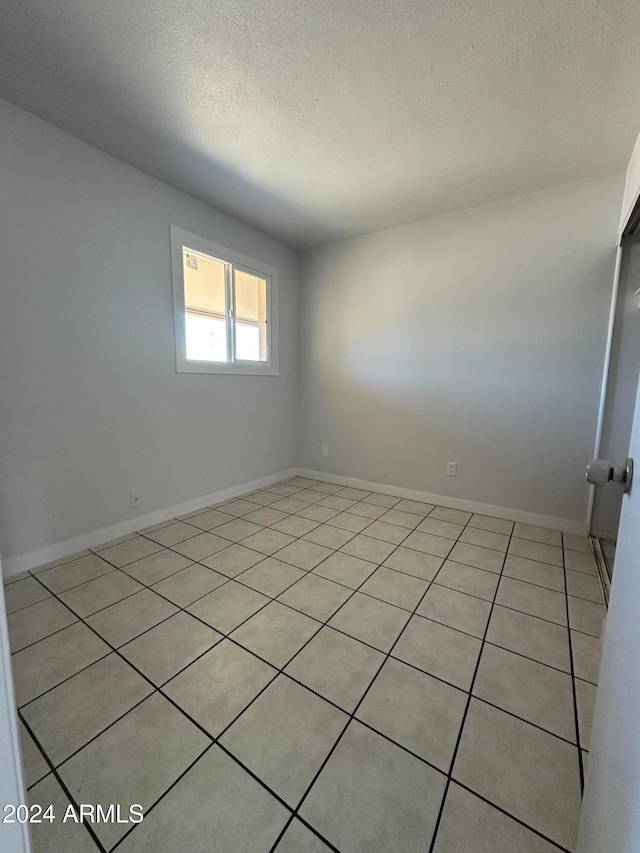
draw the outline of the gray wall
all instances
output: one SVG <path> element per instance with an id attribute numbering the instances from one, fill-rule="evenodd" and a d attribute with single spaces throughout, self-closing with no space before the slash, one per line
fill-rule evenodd
<path id="1" fill-rule="evenodd" d="M 297 422 L 297 254 L 253 229 L 129 167 L 7 103 L 0 100 L 0 520 L 0 541 L 4 560 L 161 509 L 295 466 Z M 264 377 L 177 374 L 175 365 L 169 231 L 170 223 L 280 268 L 280 376 Z M 129 509 L 129 490 L 142 494 L 140 511 Z"/>
<path id="2" fill-rule="evenodd" d="M 628 454 L 640 365 L 640 318 L 639 297 L 634 294 L 640 287 L 640 239 L 636 236 L 625 241 L 621 269 L 610 364 L 600 457 L 609 459 L 615 465 L 622 465 Z M 614 485 L 595 490 L 591 530 L 595 536 L 616 537 L 622 502 L 622 490 Z"/>
<path id="3" fill-rule="evenodd" d="M 270 238 L 92 148 L 0 100 L 0 509 L 0 541 L 5 559 L 57 543 L 300 464 L 334 473 L 578 521 L 585 518 L 584 462 L 592 453 L 622 175 L 566 186 L 317 249 L 303 255 L 304 296 L 301 314 L 300 404 L 298 408 L 297 254 Z M 280 376 L 239 377 L 175 373 L 169 246 L 170 223 L 275 265 L 280 269 Z M 143 494 L 140 511 L 129 510 L 128 494 L 132 488 Z M 444 476 L 447 460 L 458 462 L 458 478 Z M 320 444 L 330 444 L 329 459 L 320 457 Z"/>
<path id="4" fill-rule="evenodd" d="M 624 177 L 622 173 L 545 191 L 311 250 L 302 256 L 299 462 L 303 467 L 580 522 L 585 522 L 587 502 L 584 469 L 593 449 L 615 254 L 614 250 Z M 444 469 L 448 460 L 458 462 L 458 477 L 448 478 Z M 320 457 L 321 443 L 329 444 L 329 458 Z"/>

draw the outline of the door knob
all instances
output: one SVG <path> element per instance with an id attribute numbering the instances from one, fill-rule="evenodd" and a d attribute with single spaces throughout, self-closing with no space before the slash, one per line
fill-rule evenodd
<path id="1" fill-rule="evenodd" d="M 586 470 L 586 478 L 587 482 L 596 486 L 604 486 L 611 482 L 616 482 L 621 484 L 625 493 L 629 492 L 632 483 L 633 475 L 633 459 L 627 457 L 624 466 L 618 467 L 613 467 L 609 460 L 595 459 L 588 463 Z"/>

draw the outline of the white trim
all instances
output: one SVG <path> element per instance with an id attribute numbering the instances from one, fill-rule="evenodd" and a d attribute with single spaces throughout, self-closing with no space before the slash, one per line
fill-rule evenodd
<path id="1" fill-rule="evenodd" d="M 513 509 L 423 492 L 415 490 L 371 482 L 355 478 L 335 475 L 308 469 L 298 469 L 298 476 L 382 493 L 397 497 L 429 503 L 450 508 L 528 524 L 580 535 L 587 535 L 587 523 L 554 517 Z"/>
<path id="2" fill-rule="evenodd" d="M 408 499 L 431 503 L 446 507 L 534 525 L 585 536 L 589 530 L 585 523 L 440 495 L 302 468 L 293 468 L 249 482 L 241 484 L 177 505 L 142 516 L 34 551 L 4 559 L 4 576 L 8 577 L 19 573 L 74 554 L 88 548 L 94 548 L 119 537 L 174 518 L 268 486 L 295 476 L 307 477 L 321 481 L 359 488 Z"/>
<path id="3" fill-rule="evenodd" d="M 4 576 L 8 577 L 19 573 L 74 554 L 88 548 L 93 548 L 117 538 L 212 505 L 268 486 L 295 476 L 298 471 L 294 468 L 263 477 L 259 479 L 227 488 L 196 499 L 104 528 L 28 553 L 4 559 Z"/>
<path id="4" fill-rule="evenodd" d="M 260 261 L 171 225 L 170 235 L 176 357 L 176 369 L 178 373 L 193 373 L 223 375 L 278 375 L 278 269 Z M 267 346 L 268 360 L 264 362 L 233 361 L 228 363 L 187 360 L 186 355 L 184 279 L 183 275 L 183 246 L 198 253 L 218 259 L 226 264 L 264 277 L 267 282 Z M 227 293 L 228 309 L 230 306 L 229 293 Z"/>
<path id="5" fill-rule="evenodd" d="M 625 183 L 624 187 L 620 222 L 619 225 L 619 239 L 621 240 L 628 228 L 629 224 L 637 206 L 640 202 L 640 135 L 637 136 L 625 174 Z"/>
<path id="6" fill-rule="evenodd" d="M 599 404 L 593 458 L 598 458 L 600 453 L 609 380 L 609 376 L 614 330 L 623 251 L 621 241 L 617 246 L 611 299 L 609 315 L 608 328 Z M 587 509 L 586 522 L 588 532 L 591 526 L 595 493 L 595 486 L 590 486 Z"/>
<path id="7" fill-rule="evenodd" d="M 623 213 L 619 229 L 618 244 L 621 244 L 623 238 L 637 207 L 640 205 L 640 185 L 631 200 L 630 206 L 625 216 L 624 211 Z"/>
<path id="8" fill-rule="evenodd" d="M 12 673 L 8 631 L 3 585 L 0 583 L 0 757 L 0 806 L 7 804 L 18 805 L 22 803 L 27 804 L 26 792 L 18 727 L 17 709 Z M 2 825 L 3 850 L 7 853 L 30 853 L 31 848 L 28 824 L 15 823 Z M 3 571 L 0 564 L 0 576 Z"/>

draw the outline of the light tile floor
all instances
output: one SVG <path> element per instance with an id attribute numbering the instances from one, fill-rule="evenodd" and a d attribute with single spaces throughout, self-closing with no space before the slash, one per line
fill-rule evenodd
<path id="1" fill-rule="evenodd" d="M 143 823 L 41 824 L 31 827 L 36 853 L 120 850 L 124 853 L 286 853 L 336 850 L 345 853 L 545 853 L 574 851 L 599 664 L 603 604 L 589 539 L 299 477 L 8 579 L 5 587 L 29 800 L 62 813 L 67 803 L 120 804 L 125 818 L 132 803 L 145 807 Z"/>

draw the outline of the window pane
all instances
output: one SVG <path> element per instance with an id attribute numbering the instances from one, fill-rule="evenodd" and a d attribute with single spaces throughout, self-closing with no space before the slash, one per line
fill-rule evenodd
<path id="1" fill-rule="evenodd" d="M 238 322 L 236 325 L 236 358 L 241 360 L 260 361 L 260 336 L 258 326 Z"/>
<path id="2" fill-rule="evenodd" d="M 225 265 L 226 264 L 183 247 L 183 262 L 185 301 L 186 357 L 193 360 L 228 361 L 226 325 L 227 310 L 226 299 Z"/>
<path id="3" fill-rule="evenodd" d="M 239 270 L 234 270 L 235 292 L 235 344 L 236 360 L 267 361 L 267 282 L 264 278 Z"/>
<path id="4" fill-rule="evenodd" d="M 204 315 L 187 313 L 185 318 L 186 332 L 186 358 L 191 360 L 227 362 L 227 340 L 225 320 L 209 317 Z"/>

